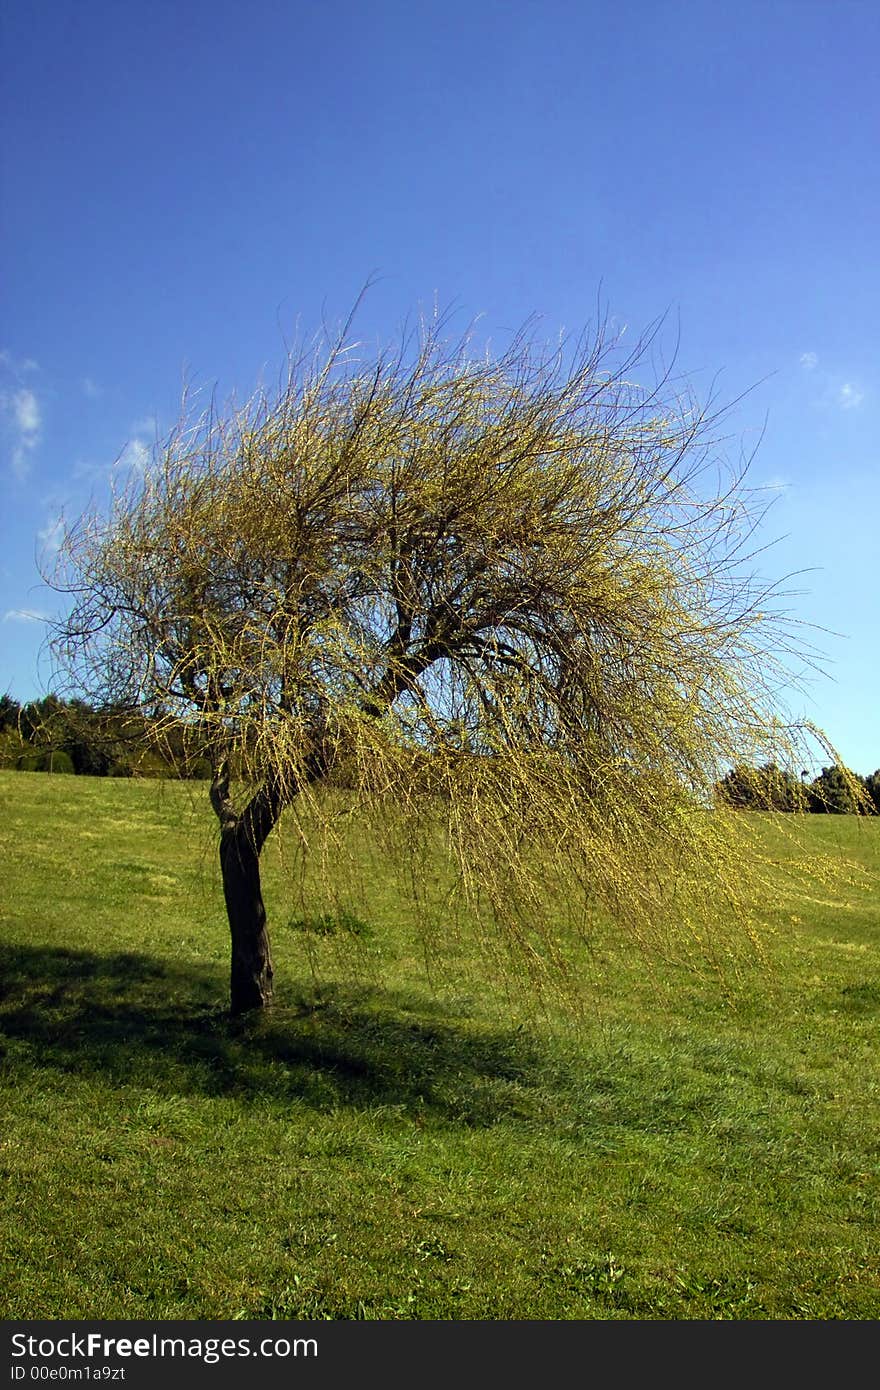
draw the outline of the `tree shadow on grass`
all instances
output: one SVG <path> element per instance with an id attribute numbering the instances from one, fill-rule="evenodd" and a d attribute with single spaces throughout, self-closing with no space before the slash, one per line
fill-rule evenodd
<path id="1" fill-rule="evenodd" d="M 320 1109 L 385 1107 L 429 1119 L 485 1126 L 507 1117 L 533 1118 L 546 1102 L 547 1061 L 528 1037 L 516 1029 L 490 1031 L 477 1022 L 450 1020 L 436 1000 L 368 989 L 342 989 L 254 1018 L 234 1021 L 216 1006 L 226 989 L 225 972 L 218 966 L 157 960 L 131 953 L 101 955 L 87 951 L 0 945 L 0 1046 L 4 1070 L 51 1068 L 170 1094 L 230 1095 L 244 1102 L 304 1103 Z"/>

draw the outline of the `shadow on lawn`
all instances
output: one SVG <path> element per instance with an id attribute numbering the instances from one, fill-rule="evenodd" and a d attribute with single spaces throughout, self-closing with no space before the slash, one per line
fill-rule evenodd
<path id="1" fill-rule="evenodd" d="M 534 1116 L 541 1108 L 541 1091 L 547 1084 L 546 1061 L 526 1036 L 515 1030 L 489 1032 L 479 1025 L 439 1019 L 437 1002 L 370 990 L 339 990 L 297 1008 L 275 1008 L 265 1017 L 231 1021 L 215 1004 L 225 991 L 225 973 L 219 967 L 161 961 L 130 953 L 103 956 L 84 951 L 0 945 L 0 1046 L 8 1067 L 50 1067 L 165 1092 L 307 1103 L 319 1109 L 389 1107 L 407 1113 L 483 1126 L 512 1115 Z"/>

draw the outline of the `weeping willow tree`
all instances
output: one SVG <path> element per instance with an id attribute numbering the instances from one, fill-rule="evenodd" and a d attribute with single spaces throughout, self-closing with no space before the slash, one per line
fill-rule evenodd
<path id="1" fill-rule="evenodd" d="M 786 763 L 798 732 L 776 712 L 774 690 L 790 651 L 784 620 L 748 554 L 764 505 L 739 466 L 718 462 L 712 415 L 665 379 L 647 390 L 632 382 L 647 359 L 644 344 L 624 361 L 602 330 L 551 351 L 524 331 L 504 354 L 478 356 L 434 321 L 391 350 L 366 356 L 346 337 L 292 363 L 277 391 L 198 416 L 186 411 L 147 469 L 118 487 L 108 507 L 83 516 L 66 534 L 54 583 L 71 600 L 54 633 L 54 652 L 77 690 L 120 711 L 137 712 L 143 738 L 183 740 L 189 756 L 211 762 L 210 799 L 219 826 L 219 856 L 231 937 L 231 1003 L 234 1013 L 263 1007 L 272 999 L 273 967 L 260 879 L 260 853 L 286 807 L 311 806 L 313 828 L 334 786 L 344 785 L 347 813 L 407 829 L 398 842 L 414 851 L 429 825 L 445 837 L 458 886 L 494 951 L 532 981 L 561 979 L 570 958 L 549 902 L 581 903 L 648 948 L 683 934 L 713 951 L 712 907 L 720 894 L 736 895 L 748 862 L 731 813 L 713 805 L 713 787 L 733 763 L 759 760 Z"/>

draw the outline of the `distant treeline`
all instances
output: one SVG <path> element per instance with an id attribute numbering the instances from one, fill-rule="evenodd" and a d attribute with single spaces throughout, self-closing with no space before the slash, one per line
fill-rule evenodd
<path id="1" fill-rule="evenodd" d="M 117 777 L 188 778 L 210 778 L 211 770 L 207 759 L 193 758 L 187 751 L 182 725 L 178 733 L 164 724 L 161 742 L 149 738 L 146 718 L 109 709 L 97 711 L 81 700 L 65 700 L 55 695 L 21 705 L 8 694 L 0 697 L 0 767 L 31 771 Z"/>
<path id="2" fill-rule="evenodd" d="M 770 762 L 760 767 L 735 766 L 718 785 L 717 790 L 721 800 L 736 808 L 831 814 L 880 814 L 880 768 L 865 778 L 838 764 L 824 767 L 819 775 L 811 780 L 806 770 L 798 776 Z"/>
<path id="3" fill-rule="evenodd" d="M 65 700 L 53 694 L 23 705 L 7 694 L 0 697 L 0 768 L 97 776 L 173 778 L 211 778 L 209 760 L 192 756 L 182 724 L 177 731 L 164 720 L 161 740 L 151 739 L 148 722 L 142 715 L 94 709 L 81 700 Z M 717 786 L 718 799 L 735 808 L 815 813 L 852 814 L 880 814 L 880 769 L 864 778 L 839 765 L 826 766 L 812 781 L 805 770 L 798 776 L 770 762 L 761 767 L 735 766 Z"/>

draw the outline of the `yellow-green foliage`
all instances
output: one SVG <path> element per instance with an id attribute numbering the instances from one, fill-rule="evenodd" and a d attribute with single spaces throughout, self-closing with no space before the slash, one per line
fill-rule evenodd
<path id="1" fill-rule="evenodd" d="M 744 819 L 714 806 L 714 788 L 731 764 L 760 761 L 800 767 L 804 734 L 779 711 L 775 696 L 791 647 L 790 635 L 748 552 L 763 505 L 712 447 L 713 419 L 690 398 L 631 384 L 637 357 L 622 363 L 600 336 L 549 354 L 522 337 L 498 360 L 446 345 L 437 325 L 427 325 L 415 340 L 367 362 L 342 339 L 322 360 L 294 362 L 280 393 L 180 424 L 147 471 L 120 490 L 107 516 L 87 516 L 67 535 L 56 583 L 74 599 L 54 646 L 78 686 L 149 714 L 152 734 L 185 728 L 191 757 L 212 759 L 217 812 L 231 805 L 230 779 L 240 778 L 239 806 L 264 793 L 274 814 L 292 805 L 301 844 L 325 864 L 330 886 L 341 873 L 340 815 L 373 826 L 383 846 L 411 865 L 440 837 L 448 849 L 449 891 L 432 915 L 441 932 L 452 931 L 459 900 L 482 925 L 486 951 L 500 969 L 540 989 L 582 979 L 583 947 L 611 921 L 641 947 L 722 964 L 748 937 L 762 870 Z M 331 790 L 345 785 L 344 815 Z"/>

